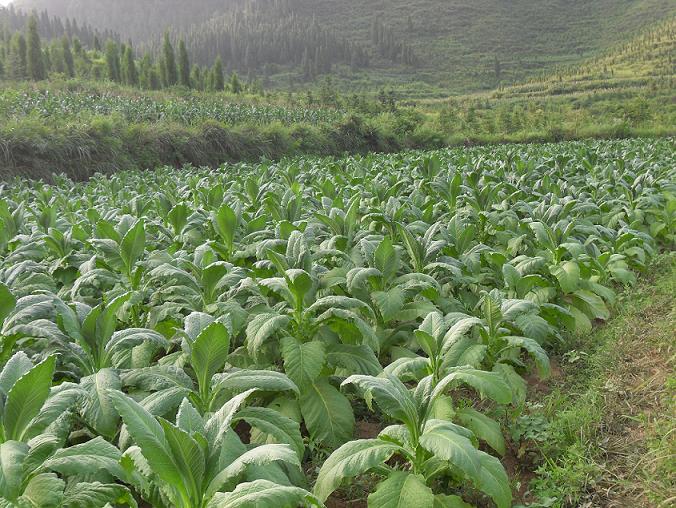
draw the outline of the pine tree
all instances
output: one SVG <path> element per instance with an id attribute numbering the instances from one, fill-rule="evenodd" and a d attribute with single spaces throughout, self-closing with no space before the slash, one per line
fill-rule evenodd
<path id="1" fill-rule="evenodd" d="M 127 46 L 124 53 L 123 58 L 123 72 L 124 80 L 125 84 L 135 87 L 139 85 L 139 78 L 134 57 L 133 50 L 131 46 Z"/>
<path id="2" fill-rule="evenodd" d="M 72 42 L 73 50 L 73 51 L 77 56 L 81 56 L 83 51 L 83 48 L 79 38 L 75 37 Z"/>
<path id="3" fill-rule="evenodd" d="M 27 52 L 26 41 L 24 35 L 20 33 L 15 33 L 11 42 L 9 56 L 7 73 L 8 77 L 14 80 L 22 80 L 27 78 Z"/>
<path id="4" fill-rule="evenodd" d="M 113 40 L 108 40 L 106 44 L 105 58 L 107 67 L 108 78 L 115 82 L 121 82 L 120 61 L 118 45 Z"/>
<path id="5" fill-rule="evenodd" d="M 199 65 L 193 65 L 191 72 L 190 80 L 192 87 L 198 90 L 203 91 L 205 87 L 203 74 L 202 69 Z"/>
<path id="6" fill-rule="evenodd" d="M 145 53 L 139 64 L 139 83 L 141 88 L 146 89 L 151 89 L 151 84 L 150 73 L 153 66 L 149 53 Z"/>
<path id="7" fill-rule="evenodd" d="M 234 94 L 238 94 L 242 92 L 242 86 L 240 81 L 236 72 L 233 72 L 231 76 L 230 83 L 230 89 Z"/>
<path id="8" fill-rule="evenodd" d="M 27 69 L 29 78 L 35 81 L 39 81 L 46 78 L 45 64 L 37 25 L 37 17 L 33 14 L 29 19 L 27 27 L 27 38 L 26 42 L 27 50 Z"/>
<path id="9" fill-rule="evenodd" d="M 182 38 L 179 42 L 179 52 L 178 69 L 179 85 L 189 88 L 191 87 L 190 72 L 190 65 L 189 58 L 185 43 Z"/>
<path id="10" fill-rule="evenodd" d="M 220 55 L 216 59 L 212 70 L 213 74 L 212 89 L 215 91 L 223 91 L 225 87 L 223 71 L 223 66 L 222 61 Z"/>
<path id="11" fill-rule="evenodd" d="M 61 40 L 62 54 L 63 52 L 63 58 L 65 65 L 65 71 L 68 77 L 75 77 L 75 68 L 73 56 L 71 49 L 70 43 L 68 38 L 65 34 Z"/>
<path id="12" fill-rule="evenodd" d="M 174 49 L 171 43 L 168 32 L 165 31 L 163 47 L 163 82 L 166 87 L 170 87 L 176 85 L 178 81 L 178 74 Z"/>

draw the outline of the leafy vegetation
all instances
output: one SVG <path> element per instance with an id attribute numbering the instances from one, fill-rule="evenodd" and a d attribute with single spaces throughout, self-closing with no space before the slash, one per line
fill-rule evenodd
<path id="1" fill-rule="evenodd" d="M 160 507 L 322 506 L 349 479 L 370 478 L 379 485 L 367 493 L 369 506 L 467 506 L 511 506 L 513 489 L 502 460 L 509 438 L 524 426 L 526 385 L 535 373 L 544 378 L 550 374 L 548 352 L 571 348 L 570 333 L 589 333 L 594 322 L 608 320 L 620 287 L 633 283 L 661 247 L 674 248 L 676 208 L 673 139 L 494 147 L 229 165 L 218 170 L 164 167 L 152 172 L 125 171 L 79 183 L 58 175 L 52 184 L 20 178 L 0 188 L 0 457 L 0 493 L 3 503 L 45 506 L 136 506 L 142 503 Z M 378 427 L 374 436 L 355 435 L 364 417 Z"/>
<path id="2" fill-rule="evenodd" d="M 228 125 L 247 123 L 261 125 L 277 122 L 286 125 L 302 123 L 312 125 L 334 122 L 343 119 L 347 113 L 335 109 L 315 107 L 293 107 L 264 102 L 260 104 L 245 100 L 237 101 L 217 95 L 194 95 L 174 96 L 126 94 L 111 90 L 83 87 L 83 90 L 67 90 L 35 88 L 6 89 L 0 92 L 0 115 L 9 120 L 18 121 L 26 117 L 34 117 L 46 120 L 78 119 L 88 116 L 118 116 L 130 123 L 154 123 L 164 121 L 190 126 L 202 124 L 210 120 Z"/>

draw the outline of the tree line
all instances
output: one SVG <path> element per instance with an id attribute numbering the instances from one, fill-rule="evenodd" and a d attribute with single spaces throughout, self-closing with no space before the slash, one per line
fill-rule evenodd
<path id="1" fill-rule="evenodd" d="M 217 56 L 221 56 L 229 69 L 248 75 L 270 75 L 291 70 L 300 74 L 308 81 L 320 75 L 331 73 L 335 65 L 348 65 L 354 70 L 368 67 L 370 62 L 369 50 L 363 44 L 352 42 L 323 26 L 315 19 L 299 15 L 288 0 L 262 0 L 255 2 L 248 2 L 208 21 L 185 30 L 173 30 L 172 40 L 184 38 L 196 62 L 203 65 L 214 61 Z M 149 44 L 151 51 L 159 53 L 159 42 Z"/>
<path id="2" fill-rule="evenodd" d="M 50 40 L 60 38 L 64 35 L 77 39 L 87 46 L 93 47 L 97 41 L 104 41 L 108 39 L 120 41 L 120 35 L 110 30 L 98 30 L 86 23 L 79 23 L 74 19 L 51 16 L 46 11 L 36 12 L 38 33 L 44 39 Z M 21 31 L 25 28 L 31 14 L 15 9 L 11 3 L 7 8 L 0 7 L 0 38 L 4 40 L 16 32 Z"/>
<path id="3" fill-rule="evenodd" d="M 0 34 L 0 78 L 15 81 L 27 80 L 40 81 L 56 74 L 71 78 L 79 78 L 112 82 L 148 90 L 158 90 L 177 86 L 204 91 L 221 91 L 228 90 L 234 93 L 240 93 L 246 90 L 260 92 L 260 83 L 242 83 L 235 71 L 226 78 L 222 59 L 218 55 L 211 66 L 191 64 L 188 47 L 183 39 L 179 40 L 177 51 L 166 32 L 159 56 L 148 52 L 139 58 L 131 42 L 122 43 L 110 37 L 102 44 L 97 33 L 91 38 L 91 48 L 78 37 L 65 32 L 59 37 L 50 39 L 41 37 L 41 17 L 34 13 L 27 17 L 24 29 L 11 32 L 5 26 Z"/>
<path id="4" fill-rule="evenodd" d="M 0 10 L 0 78 L 16 80 L 27 79 L 43 79 L 53 73 L 95 80 L 107 80 L 131 86 L 154 90 L 180 85 L 187 88 L 218 91 L 228 88 L 237 93 L 247 86 L 254 89 L 260 88 L 258 79 L 285 72 L 309 82 L 332 73 L 335 65 L 345 65 L 355 70 L 370 67 L 372 55 L 407 65 L 416 65 L 417 59 L 410 46 L 400 41 L 392 30 L 376 19 L 373 26 L 372 49 L 367 44 L 350 41 L 321 25 L 316 19 L 297 15 L 290 0 L 260 0 L 256 2 L 245 1 L 224 14 L 186 30 L 175 29 L 136 47 L 131 41 L 121 42 L 118 35 L 109 31 L 99 32 L 74 21 L 50 17 L 46 13 L 27 15 L 13 9 Z M 29 69 L 28 52 L 42 57 Z M 247 76 L 248 85 L 243 84 L 238 75 Z M 35 25 L 36 35 L 29 30 L 31 24 Z M 36 39 L 40 44 L 39 52 L 34 46 Z M 38 66 L 44 70 L 33 72 Z"/>

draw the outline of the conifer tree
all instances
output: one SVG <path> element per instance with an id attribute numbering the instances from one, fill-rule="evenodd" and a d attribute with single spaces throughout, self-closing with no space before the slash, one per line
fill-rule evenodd
<path id="1" fill-rule="evenodd" d="M 73 56 L 71 49 L 70 43 L 68 38 L 65 34 L 61 40 L 61 44 L 62 48 L 63 58 L 65 65 L 65 71 L 68 77 L 75 77 L 75 68 Z"/>
<path id="2" fill-rule="evenodd" d="M 26 42 L 27 52 L 27 69 L 29 78 L 35 81 L 44 80 L 46 76 L 44 57 L 42 52 L 41 43 L 38 31 L 37 22 L 37 17 L 33 14 L 29 19 L 27 27 L 27 38 Z"/>
<path id="3" fill-rule="evenodd" d="M 11 42 L 8 63 L 7 75 L 10 79 L 17 80 L 21 80 L 27 77 L 27 52 L 26 41 L 24 35 L 20 33 L 15 33 Z"/>
<path id="4" fill-rule="evenodd" d="M 222 61 L 220 55 L 216 59 L 212 72 L 213 72 L 213 76 L 212 89 L 215 91 L 223 91 L 225 86 L 224 79 L 223 70 L 223 66 Z"/>
<path id="5" fill-rule="evenodd" d="M 139 78 L 134 57 L 133 50 L 131 46 L 127 46 L 124 53 L 123 58 L 123 72 L 124 80 L 125 84 L 135 87 L 139 85 Z"/>
<path id="6" fill-rule="evenodd" d="M 139 83 L 141 88 L 146 89 L 150 89 L 151 87 L 150 73 L 153 66 L 151 58 L 149 54 L 145 53 L 139 64 Z"/>
<path id="7" fill-rule="evenodd" d="M 238 76 L 236 72 L 233 71 L 230 81 L 230 89 L 234 94 L 238 94 L 242 92 L 242 86 Z"/>
<path id="8" fill-rule="evenodd" d="M 106 49 L 105 54 L 108 76 L 109 79 L 115 82 L 121 82 L 120 61 L 118 45 L 113 40 L 108 40 L 106 44 Z"/>
<path id="9" fill-rule="evenodd" d="M 170 87 L 176 85 L 178 81 L 178 74 L 174 49 L 171 43 L 168 32 L 165 31 L 163 47 L 163 79 L 165 87 Z"/>
<path id="10" fill-rule="evenodd" d="M 179 84 L 185 87 L 190 88 L 191 84 L 190 75 L 190 65 L 189 58 L 185 43 L 182 38 L 179 42 L 178 71 Z"/>
<path id="11" fill-rule="evenodd" d="M 202 91 L 204 90 L 204 79 L 202 69 L 199 65 L 193 65 L 191 72 L 190 80 L 191 82 L 191 86 L 196 89 Z"/>

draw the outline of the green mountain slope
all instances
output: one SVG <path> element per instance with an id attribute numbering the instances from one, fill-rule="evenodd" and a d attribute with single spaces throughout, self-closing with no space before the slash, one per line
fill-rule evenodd
<path id="1" fill-rule="evenodd" d="M 351 66 L 339 59 L 332 63 L 331 71 L 339 85 L 353 89 L 371 90 L 375 88 L 395 86 L 413 95 L 442 94 L 449 91 L 457 93 L 491 89 L 499 85 L 519 82 L 560 66 L 578 63 L 616 44 L 626 40 L 642 29 L 676 14 L 676 3 L 670 0 L 517 0 L 300 0 L 288 0 L 288 6 L 296 17 L 304 17 L 352 42 L 359 43 L 369 51 L 370 61 L 367 68 Z M 46 9 L 53 14 L 74 17 L 98 27 L 111 29 L 139 43 L 153 44 L 159 33 L 169 26 L 186 33 L 203 33 L 208 29 L 213 37 L 204 44 L 218 47 L 220 38 L 214 27 L 214 18 L 261 3 L 267 0 L 149 0 L 142 2 L 132 0 L 15 0 L 15 6 L 25 9 Z M 303 72 L 296 57 L 292 63 L 296 67 L 273 69 L 270 83 L 282 86 L 303 84 Z M 261 76 L 266 63 L 262 54 L 253 67 L 243 70 Z M 390 51 L 393 46 L 395 53 L 412 50 L 413 56 L 404 58 Z M 242 70 L 244 65 L 241 61 L 230 61 L 231 66 Z M 271 8 L 269 23 L 275 23 L 277 11 Z M 380 28 L 380 38 L 374 36 L 374 21 Z M 389 41 L 384 49 L 382 39 Z"/>
<path id="2" fill-rule="evenodd" d="M 299 0 L 324 23 L 330 22 L 338 31 L 355 40 L 368 40 L 372 17 L 377 16 L 412 46 L 424 65 L 413 73 L 416 78 L 456 91 L 467 91 L 494 87 L 498 82 L 507 83 L 519 82 L 543 70 L 585 60 L 594 53 L 626 40 L 640 29 L 676 14 L 676 3 L 669 0 L 581 0 L 472 0 L 384 0 L 369 2 L 358 0 Z"/>

